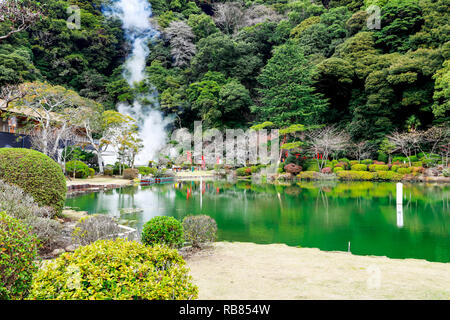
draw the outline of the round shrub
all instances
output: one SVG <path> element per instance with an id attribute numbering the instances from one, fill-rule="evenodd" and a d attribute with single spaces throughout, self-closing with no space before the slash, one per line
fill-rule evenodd
<path id="1" fill-rule="evenodd" d="M 370 165 L 373 163 L 373 160 L 369 159 L 365 159 L 361 161 L 361 164 Z"/>
<path id="2" fill-rule="evenodd" d="M 320 174 L 318 172 L 314 171 L 302 171 L 304 172 L 300 172 L 299 176 L 298 174 L 297 177 L 298 179 L 305 180 L 313 180 L 318 179 L 320 178 Z"/>
<path id="3" fill-rule="evenodd" d="M 202 244 L 216 241 L 217 235 L 217 226 L 216 221 L 212 218 L 206 215 L 199 215 L 197 216 L 188 216 L 184 218 L 182 223 L 185 237 L 185 240 L 190 243 L 193 247 L 200 248 Z"/>
<path id="4" fill-rule="evenodd" d="M 66 163 L 66 173 L 71 177 L 79 178 L 84 179 L 88 177 L 90 175 L 89 168 L 86 164 L 81 161 L 75 160 Z"/>
<path id="5" fill-rule="evenodd" d="M 445 170 L 444 168 L 442 172 L 444 177 L 450 177 L 450 168 L 446 168 Z"/>
<path id="6" fill-rule="evenodd" d="M 87 246 L 80 247 L 73 253 L 65 253 L 43 267 L 35 275 L 30 293 L 29 299 L 44 300 L 85 300 L 89 299 L 104 300 L 108 299 L 119 300 L 158 300 L 181 299 L 196 299 L 198 295 L 198 288 L 192 284 L 184 261 L 177 251 L 162 246 L 149 247 L 139 243 L 120 239 L 113 240 L 99 240 Z"/>
<path id="7" fill-rule="evenodd" d="M 55 214 L 60 215 L 64 206 L 67 191 L 66 182 L 63 172 L 59 165 L 47 156 L 35 150 L 26 149 L 0 148 L 0 179 L 10 184 L 16 185 L 23 189 L 26 193 L 30 194 L 40 206 L 47 206 L 51 207 L 55 210 Z"/>
<path id="8" fill-rule="evenodd" d="M 397 171 L 398 174 L 403 174 L 401 175 L 408 174 L 412 173 L 412 168 L 398 168 Z"/>
<path id="9" fill-rule="evenodd" d="M 324 174 L 330 174 L 332 173 L 332 169 L 330 167 L 327 167 L 323 168 L 321 172 Z"/>
<path id="10" fill-rule="evenodd" d="M 171 247 L 180 247 L 183 243 L 183 229 L 182 225 L 179 221 L 172 217 L 162 216 L 157 216 L 148 221 L 144 226 L 142 232 L 141 239 L 144 244 L 150 245 L 159 244 L 163 244 L 167 245 Z"/>
<path id="11" fill-rule="evenodd" d="M 379 171 L 378 170 L 377 175 L 378 180 L 397 181 L 398 181 L 402 180 L 403 176 L 404 175 L 391 171 Z"/>
<path id="12" fill-rule="evenodd" d="M 138 177 L 139 172 L 138 169 L 128 168 L 123 170 L 123 178 L 126 179 L 132 180 Z"/>
<path id="13" fill-rule="evenodd" d="M 90 177 L 94 177 L 95 175 L 95 170 L 93 168 L 89 168 L 89 175 Z"/>
<path id="14" fill-rule="evenodd" d="M 344 168 L 339 166 L 337 166 L 333 168 L 333 172 L 336 173 L 340 171 L 344 171 Z"/>
<path id="15" fill-rule="evenodd" d="M 243 167 L 241 168 L 236 169 L 236 175 L 239 176 L 247 176 L 251 175 L 251 168 Z"/>
<path id="16" fill-rule="evenodd" d="M 38 241 L 36 237 L 30 234 L 31 230 L 18 220 L 9 216 L 5 212 L 0 212 L 0 300 L 21 299 L 25 298 L 31 285 L 31 281 L 34 273 L 37 269 L 34 261 L 37 257 L 37 249 Z"/>
<path id="17" fill-rule="evenodd" d="M 293 163 L 291 163 L 285 166 L 284 167 L 285 172 L 296 175 L 297 174 L 302 171 L 302 167 Z"/>
<path id="18" fill-rule="evenodd" d="M 351 167 L 352 172 L 353 171 L 367 171 L 367 165 L 363 164 L 356 164 Z"/>

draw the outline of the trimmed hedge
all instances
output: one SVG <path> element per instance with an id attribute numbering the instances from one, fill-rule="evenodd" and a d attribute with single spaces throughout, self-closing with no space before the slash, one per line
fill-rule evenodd
<path id="1" fill-rule="evenodd" d="M 344 180 L 372 180 L 376 179 L 377 175 L 376 173 L 365 171 L 341 171 L 337 173 L 339 179 Z"/>
<path id="2" fill-rule="evenodd" d="M 353 171 L 367 171 L 368 168 L 367 165 L 363 164 L 356 164 L 351 167 L 352 172 Z"/>
<path id="3" fill-rule="evenodd" d="M 31 229 L 18 220 L 9 216 L 5 212 L 0 212 L 0 300 L 19 300 L 25 298 L 31 285 L 33 275 L 37 268 L 34 262 L 37 258 L 37 253 L 38 239 L 33 235 L 31 235 Z"/>
<path id="4" fill-rule="evenodd" d="M 389 166 L 387 165 L 378 164 L 374 164 L 369 166 L 369 170 L 372 172 L 387 171 L 389 171 Z"/>
<path id="5" fill-rule="evenodd" d="M 411 174 L 412 172 L 412 168 L 408 167 L 409 168 L 398 168 L 397 173 L 404 175 L 405 174 Z"/>
<path id="6" fill-rule="evenodd" d="M 320 174 L 318 172 L 314 171 L 304 171 L 299 173 L 301 174 L 297 175 L 297 178 L 304 180 L 311 180 L 316 179 L 320 177 Z"/>
<path id="7" fill-rule="evenodd" d="M 183 244 L 184 240 L 183 229 L 182 225 L 179 221 L 172 217 L 164 216 L 158 216 L 153 218 L 146 223 L 144 225 L 141 238 L 142 242 L 147 245 L 162 244 L 167 245 L 171 247 L 179 247 Z"/>
<path id="8" fill-rule="evenodd" d="M 37 300 L 129 300 L 179 300 L 196 299 L 198 295 L 198 288 L 192 283 L 183 259 L 177 251 L 162 246 L 149 247 L 137 242 L 118 239 L 114 240 L 99 240 L 87 246 L 80 247 L 73 253 L 65 253 L 39 270 L 34 278 L 29 298 Z"/>
<path id="9" fill-rule="evenodd" d="M 402 180 L 403 176 L 404 175 L 391 171 L 378 171 L 377 174 L 379 180 L 398 181 Z"/>
<path id="10" fill-rule="evenodd" d="M 60 215 L 64 206 L 67 191 L 66 182 L 63 172 L 60 166 L 49 157 L 35 150 L 14 148 L 0 148 L 0 179 L 10 184 L 14 184 L 20 187 L 27 193 L 32 196 L 37 203 L 41 206 L 50 206 L 55 210 L 55 214 Z"/>

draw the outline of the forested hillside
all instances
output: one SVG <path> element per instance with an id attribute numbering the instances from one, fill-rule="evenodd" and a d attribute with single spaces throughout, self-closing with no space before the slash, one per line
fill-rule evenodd
<path id="1" fill-rule="evenodd" d="M 44 15 L 27 29 L 0 40 L 0 85 L 42 80 L 77 91 L 80 95 L 100 102 L 108 109 L 114 109 L 119 101 L 132 102 L 142 92 L 150 91 L 153 86 L 158 90 L 161 111 L 177 115 L 176 125 L 191 128 L 194 120 L 202 119 L 205 127 L 248 127 L 268 120 L 280 127 L 295 124 L 311 125 L 332 124 L 347 130 L 355 141 L 365 140 L 379 143 L 387 133 L 397 130 L 426 129 L 435 124 L 448 124 L 450 117 L 450 2 L 443 0 L 339 0 L 315 1 L 309 0 L 227 1 L 150 0 L 153 10 L 153 24 L 161 34 L 150 46 L 151 51 L 147 63 L 147 79 L 132 89 L 122 77 L 122 65 L 129 52 L 119 20 L 105 17 L 102 13 L 102 3 L 110 0 L 56 0 L 28 1 L 30 6 L 35 5 Z M 78 5 L 81 9 L 81 29 L 68 29 L 66 23 L 68 5 Z M 367 28 L 368 14 L 365 9 L 372 4 L 381 6 L 381 29 Z M 6 19 L 0 22 L 0 36 L 6 35 L 17 22 Z"/>

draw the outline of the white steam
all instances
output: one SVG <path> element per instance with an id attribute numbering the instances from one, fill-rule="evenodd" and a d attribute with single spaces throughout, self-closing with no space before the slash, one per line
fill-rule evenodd
<path id="1" fill-rule="evenodd" d="M 150 20 L 152 13 L 151 4 L 146 0 L 114 0 L 113 5 L 105 10 L 105 14 L 119 18 L 122 22 L 126 37 L 132 47 L 132 52 L 125 62 L 123 75 L 129 85 L 133 87 L 136 83 L 145 79 L 145 72 L 146 60 L 150 52 L 148 46 L 149 42 L 154 38 L 159 36 L 158 31 L 151 25 Z M 167 135 L 165 129 L 166 126 L 171 123 L 171 119 L 164 118 L 161 112 L 158 111 L 157 92 L 153 90 L 154 91 L 142 96 L 140 100 L 150 101 L 144 104 L 138 101 L 134 101 L 132 105 L 122 103 L 118 105 L 118 111 L 131 116 L 138 121 L 140 133 L 140 137 L 143 141 L 144 147 L 136 159 L 136 164 L 145 165 L 151 160 L 156 160 L 159 152 L 166 143 Z"/>

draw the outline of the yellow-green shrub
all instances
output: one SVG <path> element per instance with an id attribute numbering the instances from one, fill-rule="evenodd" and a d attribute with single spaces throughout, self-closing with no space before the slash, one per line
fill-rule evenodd
<path id="1" fill-rule="evenodd" d="M 399 168 L 397 169 L 397 173 L 404 175 L 404 174 L 408 174 L 412 173 L 412 168 L 408 167 L 409 168 Z"/>
<path id="2" fill-rule="evenodd" d="M 333 170 L 334 173 L 337 173 L 341 171 L 344 171 L 344 168 L 342 167 L 334 167 Z"/>
<path id="3" fill-rule="evenodd" d="M 377 174 L 379 180 L 398 181 L 402 180 L 403 176 L 404 175 L 391 171 L 378 171 Z"/>
<path id="4" fill-rule="evenodd" d="M 300 172 L 297 176 L 298 179 L 307 180 L 311 180 L 318 179 L 320 175 L 319 174 L 318 172 L 314 171 L 302 171 L 304 172 Z"/>
<path id="5" fill-rule="evenodd" d="M 351 170 L 354 171 L 367 171 L 367 165 L 363 164 L 354 164 L 353 166 L 352 164 Z"/>
<path id="6" fill-rule="evenodd" d="M 371 172 L 388 171 L 389 171 L 389 167 L 388 165 L 372 164 L 373 165 L 369 165 L 369 169 Z"/>
<path id="7" fill-rule="evenodd" d="M 365 171 L 341 171 L 337 173 L 339 179 L 344 180 L 372 180 L 376 179 L 377 175 L 376 173 Z"/>
<path id="8" fill-rule="evenodd" d="M 85 300 L 89 299 L 102 300 L 108 299 L 119 300 L 161 300 L 196 299 L 198 295 L 198 288 L 192 284 L 184 261 L 177 251 L 166 247 L 157 246 L 151 247 L 136 242 L 120 239 L 114 240 L 99 240 L 87 246 L 80 247 L 73 253 L 65 253 L 46 265 L 38 271 L 33 280 L 29 299 L 46 300 Z"/>

